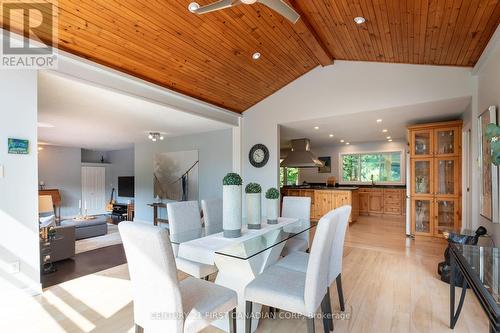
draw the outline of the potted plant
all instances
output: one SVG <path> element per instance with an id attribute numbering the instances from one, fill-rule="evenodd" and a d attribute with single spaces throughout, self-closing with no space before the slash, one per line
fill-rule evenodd
<path id="1" fill-rule="evenodd" d="M 223 179 L 223 235 L 227 238 L 236 238 L 241 236 L 242 218 L 242 179 L 238 173 L 228 173 Z"/>
<path id="2" fill-rule="evenodd" d="M 249 183 L 245 189 L 247 201 L 247 221 L 248 229 L 261 229 L 261 194 L 262 190 L 260 185 L 256 183 Z"/>
<path id="3" fill-rule="evenodd" d="M 280 194 L 277 188 L 269 188 L 266 192 L 265 196 L 267 200 L 267 223 L 270 224 L 277 224 L 278 222 L 279 210 L 279 198 Z"/>
<path id="4" fill-rule="evenodd" d="M 497 125 L 493 123 L 491 123 L 487 125 L 486 131 L 486 135 L 488 139 L 491 143 L 491 159 L 493 164 L 499 166 L 500 164 L 500 126 Z"/>

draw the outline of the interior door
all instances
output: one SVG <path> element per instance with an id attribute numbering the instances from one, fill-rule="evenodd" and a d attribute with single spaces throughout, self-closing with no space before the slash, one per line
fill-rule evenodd
<path id="1" fill-rule="evenodd" d="M 105 209 L 106 205 L 105 190 L 105 167 L 82 167 L 82 208 L 84 214 L 86 209 L 88 215 L 97 215 L 106 213 Z"/>

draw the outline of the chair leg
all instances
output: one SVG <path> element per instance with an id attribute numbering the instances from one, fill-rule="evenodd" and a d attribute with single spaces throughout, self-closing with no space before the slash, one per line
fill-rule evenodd
<path id="1" fill-rule="evenodd" d="M 333 315 L 333 313 L 331 303 L 330 289 L 328 286 L 327 291 L 327 299 L 326 301 L 327 309 L 329 316 L 328 325 L 329 323 L 329 330 L 332 331 L 334 330 Z"/>
<path id="2" fill-rule="evenodd" d="M 236 333 L 236 308 L 234 308 L 228 313 L 229 319 L 229 329 L 230 333 Z"/>
<path id="3" fill-rule="evenodd" d="M 333 322 L 331 310 L 329 304 L 329 295 L 327 292 L 324 297 L 321 303 L 321 312 L 324 331 L 325 333 L 329 333 L 331 329 L 332 331 L 333 329 Z"/>
<path id="4" fill-rule="evenodd" d="M 140 326 L 136 324 L 135 325 L 135 333 L 143 333 L 144 331 L 144 329 Z"/>
<path id="5" fill-rule="evenodd" d="M 310 333 L 315 333 L 314 318 L 315 317 L 310 318 L 308 317 L 306 318 L 307 326 L 307 332 Z"/>
<path id="6" fill-rule="evenodd" d="M 252 317 L 252 302 L 250 301 L 246 301 L 245 326 L 245 333 L 251 333 Z"/>
<path id="7" fill-rule="evenodd" d="M 336 282 L 339 299 L 341 312 L 342 311 L 345 311 L 345 305 L 344 300 L 342 287 L 341 274 L 339 274 L 336 279 Z"/>

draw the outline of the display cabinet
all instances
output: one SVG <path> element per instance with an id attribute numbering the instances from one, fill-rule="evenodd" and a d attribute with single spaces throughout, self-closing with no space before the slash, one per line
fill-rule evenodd
<path id="1" fill-rule="evenodd" d="M 410 162 L 411 230 L 413 234 L 418 235 L 441 237 L 444 231 L 460 231 L 461 225 L 461 142 L 462 120 L 449 122 L 415 125 L 408 127 L 408 136 L 410 144 Z"/>

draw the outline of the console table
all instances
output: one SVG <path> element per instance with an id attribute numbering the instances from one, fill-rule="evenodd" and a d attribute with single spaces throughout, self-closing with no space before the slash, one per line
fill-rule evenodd
<path id="1" fill-rule="evenodd" d="M 148 204 L 148 206 L 153 207 L 154 218 L 153 219 L 154 225 L 157 226 L 159 222 L 160 223 L 168 223 L 168 220 L 158 218 L 158 209 L 161 208 L 165 208 L 167 207 L 165 203 L 151 203 L 153 204 Z"/>
<path id="2" fill-rule="evenodd" d="M 471 288 L 488 317 L 490 324 L 490 332 L 500 332 L 500 248 L 485 247 L 469 245 L 449 244 L 450 254 L 450 328 L 453 329 L 459 317 L 464 301 L 468 285 Z M 459 303 L 455 311 L 455 275 L 458 270 L 463 276 L 462 292 Z"/>

